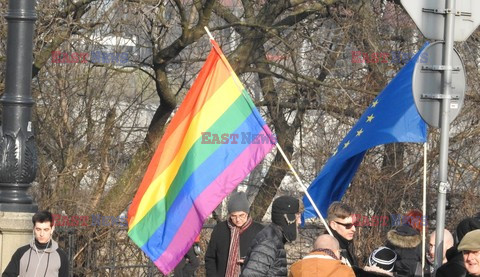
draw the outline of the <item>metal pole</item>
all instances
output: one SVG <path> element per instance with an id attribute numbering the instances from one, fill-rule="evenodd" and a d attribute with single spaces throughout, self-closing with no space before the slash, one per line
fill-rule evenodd
<path id="1" fill-rule="evenodd" d="M 37 157 L 31 119 L 33 101 L 31 93 L 32 66 L 33 56 L 33 33 L 36 16 L 35 8 L 36 0 L 9 0 L 8 9 L 5 17 L 8 23 L 6 73 L 6 83 L 4 95 L 0 100 L 2 104 L 2 125 L 0 129 L 0 211 L 11 212 L 35 212 L 37 207 L 27 192 L 35 178 L 37 166 Z"/>
<path id="2" fill-rule="evenodd" d="M 445 39 L 443 53 L 444 68 L 442 82 L 442 87 L 443 99 L 441 107 L 441 126 L 440 149 L 439 174 L 438 199 L 437 206 L 436 226 L 435 251 L 434 268 L 437 269 L 442 265 L 443 257 L 443 243 L 445 220 L 445 214 L 446 196 L 447 192 L 450 188 L 450 184 L 448 182 L 448 159 L 449 137 L 449 112 L 451 93 L 452 71 L 453 43 L 453 38 L 455 14 L 454 8 L 455 6 L 455 0 L 447 0 L 445 10 Z"/>

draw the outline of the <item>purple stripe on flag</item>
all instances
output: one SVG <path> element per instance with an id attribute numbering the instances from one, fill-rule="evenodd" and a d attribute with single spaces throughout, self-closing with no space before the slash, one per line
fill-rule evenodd
<path id="1" fill-rule="evenodd" d="M 192 243 L 202 227 L 204 221 L 225 197 L 250 173 L 273 147 L 273 145 L 266 143 L 252 144 L 247 147 L 235 161 L 230 164 L 198 197 L 194 202 L 194 204 L 188 213 L 178 231 L 165 251 L 154 263 L 163 273 L 168 273 L 172 271 L 191 246 Z M 227 187 L 223 186 L 228 183 L 233 184 Z M 265 133 L 265 127 L 260 135 Z M 238 170 L 243 167 L 245 170 Z M 268 135 L 273 136 L 270 132 Z"/>

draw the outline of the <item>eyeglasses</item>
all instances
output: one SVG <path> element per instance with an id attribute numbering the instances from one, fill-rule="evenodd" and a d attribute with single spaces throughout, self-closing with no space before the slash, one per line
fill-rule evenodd
<path id="1" fill-rule="evenodd" d="M 245 213 L 241 213 L 243 214 L 234 215 L 230 215 L 230 217 L 232 220 L 235 219 L 240 219 L 240 220 L 244 219 L 249 215 Z"/>
<path id="2" fill-rule="evenodd" d="M 335 221 L 334 222 L 336 223 L 343 226 L 347 229 L 351 229 L 354 225 L 353 223 L 343 223 Z"/>

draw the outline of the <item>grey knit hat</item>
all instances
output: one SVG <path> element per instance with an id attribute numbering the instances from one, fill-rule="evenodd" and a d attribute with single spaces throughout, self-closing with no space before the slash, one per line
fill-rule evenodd
<path id="1" fill-rule="evenodd" d="M 230 195 L 230 196 L 227 207 L 228 211 L 229 214 L 235 212 L 243 211 L 244 212 L 249 213 L 249 206 L 250 206 L 245 193 L 243 192 L 235 192 Z"/>

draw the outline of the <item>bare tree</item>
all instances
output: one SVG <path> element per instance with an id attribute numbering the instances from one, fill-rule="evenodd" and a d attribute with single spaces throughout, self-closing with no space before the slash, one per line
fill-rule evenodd
<path id="1" fill-rule="evenodd" d="M 65 210 L 68 214 L 97 212 L 109 215 L 119 215 L 128 208 L 165 126 L 184 96 L 202 65 L 210 46 L 203 27 L 208 26 L 247 88 L 277 137 L 278 141 L 306 184 L 313 180 L 334 149 L 372 100 L 387 84 L 408 58 L 392 61 L 394 52 L 408 56 L 418 51 L 425 40 L 397 1 L 321 1 L 291 0 L 271 1 L 157 0 L 67 1 L 38 1 L 33 71 L 36 106 L 35 121 L 40 162 L 40 170 L 33 192 L 40 206 L 57 211 Z M 422 145 L 393 144 L 369 150 L 344 199 L 363 215 L 387 215 L 421 208 L 422 158 Z M 477 213 L 474 203 L 478 203 L 479 149 L 474 138 L 478 135 L 479 67 L 478 31 L 465 42 L 456 44 L 465 61 L 469 84 L 463 110 L 452 126 L 449 171 L 452 192 L 448 195 L 447 224 L 451 228 L 463 217 Z M 257 219 L 262 219 L 275 195 L 285 193 L 301 195 L 280 154 L 274 150 L 271 156 L 251 178 L 259 187 L 253 205 L 252 215 Z M 52 51 L 89 53 L 98 47 L 104 47 L 100 41 L 108 37 L 128 40 L 134 44 L 128 64 L 97 63 L 90 58 L 87 63 L 71 64 L 52 63 Z M 438 154 L 438 130 L 430 129 L 428 164 L 429 179 L 428 216 L 434 219 L 436 198 L 435 188 Z M 370 226 L 360 229 L 361 255 L 368 255 L 370 250 L 382 243 L 387 227 Z M 6 24 L 0 24 L 0 49 L 5 50 Z M 364 63 L 353 63 L 352 58 L 355 51 L 366 54 Z M 388 53 L 386 62 L 379 61 L 378 53 Z M 6 11 L 6 0 L 1 0 L 0 11 Z M 123 51 L 124 44 L 112 51 Z M 0 54 L 0 63 L 4 64 L 5 57 Z"/>

